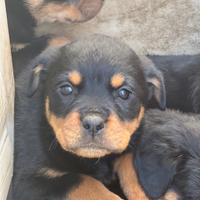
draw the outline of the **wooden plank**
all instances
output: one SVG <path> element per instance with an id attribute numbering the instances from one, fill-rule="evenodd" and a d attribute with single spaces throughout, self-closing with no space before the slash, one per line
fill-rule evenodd
<path id="1" fill-rule="evenodd" d="M 0 177 L 0 200 L 5 200 L 7 195 L 12 175 L 13 161 L 13 121 L 14 99 L 14 85 L 12 65 L 10 50 L 10 46 L 8 33 L 6 13 L 5 4 L 4 0 L 0 0 L 0 17 L 1 21 L 0 26 L 0 95 L 0 152 L 0 170 L 1 168 Z"/>

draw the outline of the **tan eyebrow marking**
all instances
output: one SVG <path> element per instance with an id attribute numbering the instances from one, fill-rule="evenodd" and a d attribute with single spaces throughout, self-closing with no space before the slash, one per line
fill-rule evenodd
<path id="1" fill-rule="evenodd" d="M 81 76 L 80 72 L 79 72 L 75 70 L 70 72 L 69 72 L 68 76 L 69 80 L 72 84 L 76 86 L 80 84 L 82 80 L 82 76 Z"/>
<path id="2" fill-rule="evenodd" d="M 116 73 L 118 74 L 114 74 L 111 79 L 111 86 L 114 88 L 120 88 L 118 87 L 122 86 L 123 82 L 124 84 L 125 79 L 124 75 L 120 73 Z"/>

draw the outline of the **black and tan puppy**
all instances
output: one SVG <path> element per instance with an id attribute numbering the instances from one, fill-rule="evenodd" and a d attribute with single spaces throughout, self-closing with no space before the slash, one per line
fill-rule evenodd
<path id="1" fill-rule="evenodd" d="M 23 47 L 24 44 L 29 43 L 35 38 L 34 29 L 37 25 L 46 22 L 51 23 L 55 22 L 66 23 L 66 24 L 86 21 L 94 17 L 98 13 L 101 8 L 103 4 L 103 0 L 6 0 L 6 5 L 8 18 L 8 22 L 10 33 L 11 41 L 14 47 L 18 48 Z"/>
<path id="2" fill-rule="evenodd" d="M 135 159 L 135 167 L 138 173 L 140 181 L 147 195 L 153 199 L 160 199 L 166 191 L 170 188 L 174 190 L 174 192 L 168 193 L 164 199 L 175 200 L 200 200 L 200 119 L 199 115 L 188 116 L 188 115 L 174 111 L 168 110 L 164 112 L 157 110 L 150 110 L 145 113 L 143 124 L 140 128 L 140 135 L 137 144 Z"/>
<path id="3" fill-rule="evenodd" d="M 20 74 L 16 82 L 15 141 L 15 155 L 14 176 L 10 196 L 14 200 L 36 200 L 75 199 L 102 200 L 121 199 L 108 189 L 117 178 L 116 173 L 120 179 L 121 186 L 128 199 L 148 199 L 139 185 L 134 168 L 129 159 L 122 157 L 132 150 L 131 139 L 138 128 L 143 117 L 148 97 L 148 84 L 154 85 L 153 77 L 144 76 L 142 65 L 139 58 L 130 48 L 116 40 L 105 36 L 95 36 L 84 38 L 62 48 L 52 49 L 47 53 L 39 56 L 27 67 Z M 133 184 L 126 184 L 127 180 L 132 180 Z M 162 99 L 156 98 L 163 105 Z M 123 172 L 124 167 L 129 174 Z"/>
<path id="4" fill-rule="evenodd" d="M 150 58 L 154 64 L 161 73 L 164 78 L 164 84 L 165 82 L 167 100 L 166 104 L 168 108 L 178 109 L 185 112 L 191 112 L 200 113 L 200 54 L 195 55 L 191 55 L 169 56 L 148 56 L 149 60 Z"/>

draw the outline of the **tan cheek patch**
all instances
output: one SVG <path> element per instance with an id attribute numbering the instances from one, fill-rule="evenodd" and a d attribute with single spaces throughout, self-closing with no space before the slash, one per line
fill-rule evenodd
<path id="1" fill-rule="evenodd" d="M 71 71 L 68 75 L 69 80 L 73 85 L 77 86 L 81 83 L 82 79 L 82 78 L 81 74 L 77 71 Z"/>
<path id="2" fill-rule="evenodd" d="M 82 175 L 82 180 L 80 184 L 72 189 L 67 195 L 66 199 L 71 200 L 110 200 L 118 200 L 122 199 L 110 191 L 99 181 L 93 178 L 88 176 Z"/>
<path id="3" fill-rule="evenodd" d="M 120 157 L 116 162 L 114 166 L 114 169 L 117 174 L 119 178 L 120 184 L 124 193 L 128 200 L 149 200 L 149 199 L 144 192 L 138 180 L 137 174 L 133 164 L 133 155 L 130 153 Z"/>
<path id="4" fill-rule="evenodd" d="M 49 123 L 52 127 L 54 131 L 56 137 L 62 148 L 68 151 L 71 148 L 77 145 L 78 144 L 81 137 L 81 129 L 80 114 L 77 112 L 72 112 L 69 114 L 64 118 L 59 118 L 49 111 L 49 100 L 47 97 L 45 104 L 46 116 Z"/>
<path id="5" fill-rule="evenodd" d="M 140 125 L 140 123 L 144 115 L 144 107 L 141 106 L 138 116 L 136 118 L 129 122 L 122 122 L 117 115 L 113 114 L 108 118 L 107 126 L 105 130 L 105 136 L 104 143 L 108 143 L 106 144 L 112 149 L 118 149 L 119 153 L 120 152 L 124 151 L 127 147 L 129 143 L 131 137 Z"/>
<path id="6" fill-rule="evenodd" d="M 87 149 L 86 147 L 82 148 L 80 147 L 81 141 L 84 137 L 81 132 L 81 128 L 80 115 L 78 112 L 72 112 L 69 114 L 64 118 L 60 118 L 56 117 L 53 113 L 50 112 L 49 107 L 49 101 L 48 96 L 45 103 L 46 116 L 49 123 L 53 129 L 56 137 L 59 143 L 62 147 L 65 150 L 73 153 L 77 155 L 82 157 L 93 158 L 101 157 L 106 155 L 110 153 L 111 152 L 105 149 L 96 149 L 88 147 Z"/>
<path id="7" fill-rule="evenodd" d="M 111 79 L 111 86 L 114 88 L 118 88 L 122 86 L 125 80 L 125 78 L 122 74 L 118 73 L 118 74 L 113 75 Z"/>

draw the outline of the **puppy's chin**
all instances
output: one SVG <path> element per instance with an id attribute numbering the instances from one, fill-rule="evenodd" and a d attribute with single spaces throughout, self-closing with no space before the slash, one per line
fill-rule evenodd
<path id="1" fill-rule="evenodd" d="M 73 153 L 81 157 L 90 158 L 98 158 L 103 157 L 111 153 L 113 153 L 106 149 L 94 148 L 89 147 L 85 147 L 83 148 L 79 148 L 75 150 L 73 150 Z"/>

